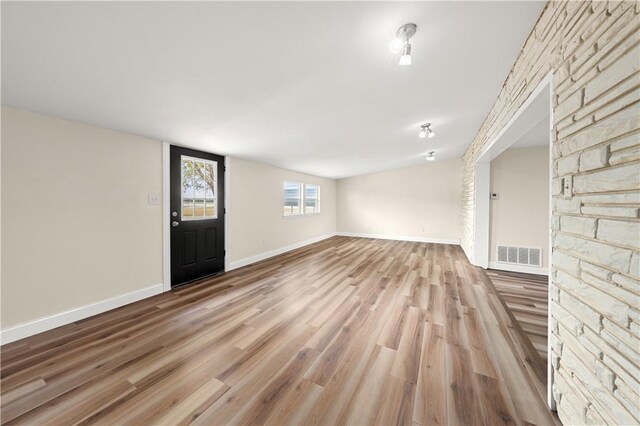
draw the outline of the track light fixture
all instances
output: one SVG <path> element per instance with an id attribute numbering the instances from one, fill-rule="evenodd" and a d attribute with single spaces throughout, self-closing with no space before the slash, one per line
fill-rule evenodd
<path id="1" fill-rule="evenodd" d="M 435 132 L 430 128 L 431 124 L 432 123 L 426 123 L 421 125 L 421 127 L 420 131 L 418 135 L 420 138 L 426 138 L 424 137 L 432 138 L 435 136 Z"/>
<path id="2" fill-rule="evenodd" d="M 428 161 L 434 161 L 435 159 L 435 151 L 430 151 L 427 156 L 426 159 Z"/>
<path id="3" fill-rule="evenodd" d="M 414 35 L 417 29 L 417 24 L 409 23 L 402 26 L 397 30 L 395 39 L 390 43 L 390 48 L 393 53 L 400 53 L 399 64 L 404 66 L 411 65 L 411 45 L 408 40 Z"/>

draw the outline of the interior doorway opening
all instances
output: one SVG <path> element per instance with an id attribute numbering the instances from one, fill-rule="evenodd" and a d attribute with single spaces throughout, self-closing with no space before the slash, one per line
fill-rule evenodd
<path id="1" fill-rule="evenodd" d="M 547 306 L 550 306 L 548 287 L 552 285 L 551 268 L 551 231 L 552 193 L 551 189 L 552 173 L 551 129 L 553 121 L 551 97 L 552 89 L 552 75 L 548 74 L 496 137 L 488 144 L 477 160 L 475 174 L 475 201 L 474 246 L 471 262 L 475 265 L 487 269 L 491 267 L 508 271 L 547 275 Z M 500 193 L 496 191 L 492 193 L 492 162 L 494 169 L 493 177 L 496 178 L 496 166 L 502 155 L 516 154 L 515 150 L 523 150 L 529 148 L 532 153 L 535 147 L 540 147 L 546 157 L 546 169 L 547 179 L 538 181 L 546 195 L 546 220 L 542 216 L 542 228 L 538 227 L 538 243 L 528 244 L 521 244 L 517 234 L 526 234 L 527 220 L 527 213 L 515 218 L 521 225 L 505 224 L 506 220 L 500 220 L 502 235 L 497 230 L 495 224 L 492 230 L 492 213 L 497 214 L 496 209 L 491 210 L 500 197 Z M 546 317 L 547 345 L 547 401 L 550 408 L 556 410 L 552 392 L 553 373 L 550 355 L 549 338 L 550 310 L 547 309 Z M 528 188 L 522 188 L 518 194 L 518 182 L 508 182 L 509 178 L 508 172 L 502 179 L 506 181 L 504 188 L 516 185 L 510 192 L 526 199 Z M 509 209 L 501 209 L 500 214 L 503 218 Z M 518 176 L 525 176 L 520 170 Z M 505 238 L 505 234 L 513 237 Z"/>

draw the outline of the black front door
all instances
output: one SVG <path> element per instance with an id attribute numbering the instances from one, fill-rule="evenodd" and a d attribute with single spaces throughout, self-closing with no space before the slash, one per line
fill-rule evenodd
<path id="1" fill-rule="evenodd" d="M 171 244 L 171 285 L 177 286 L 224 270 L 225 240 L 224 229 L 224 157 L 212 154 L 176 146 L 170 146 L 170 202 Z"/>

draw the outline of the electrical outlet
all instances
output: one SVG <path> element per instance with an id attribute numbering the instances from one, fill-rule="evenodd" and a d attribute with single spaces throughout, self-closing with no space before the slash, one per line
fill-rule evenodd
<path id="1" fill-rule="evenodd" d="M 155 193 L 152 193 L 148 194 L 148 204 L 151 205 L 159 205 L 160 203 L 160 195 Z"/>
<path id="2" fill-rule="evenodd" d="M 498 193 L 493 193 L 493 191 L 490 195 L 490 199 L 492 200 L 496 200 L 500 198 L 499 197 Z"/>

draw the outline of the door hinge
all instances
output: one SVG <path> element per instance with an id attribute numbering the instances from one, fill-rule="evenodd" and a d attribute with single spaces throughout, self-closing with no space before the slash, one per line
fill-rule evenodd
<path id="1" fill-rule="evenodd" d="M 226 208 L 223 209 L 223 214 L 226 214 Z"/>
<path id="2" fill-rule="evenodd" d="M 225 249 L 223 254 L 226 256 L 226 251 Z"/>
<path id="3" fill-rule="evenodd" d="M 223 171 L 226 172 L 226 166 L 223 166 Z"/>

